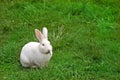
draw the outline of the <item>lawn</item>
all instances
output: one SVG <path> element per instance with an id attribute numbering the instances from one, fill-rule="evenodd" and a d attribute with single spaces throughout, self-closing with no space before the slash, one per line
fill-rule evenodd
<path id="1" fill-rule="evenodd" d="M 0 0 L 0 80 L 120 80 L 120 0 Z M 19 57 L 22 46 L 31 41 L 38 41 L 34 34 L 34 29 L 38 28 L 41 30 L 45 25 L 49 31 L 49 39 L 53 47 L 53 54 L 52 58 L 49 63 L 48 66 L 41 69 L 27 69 L 22 67 L 19 61 Z"/>

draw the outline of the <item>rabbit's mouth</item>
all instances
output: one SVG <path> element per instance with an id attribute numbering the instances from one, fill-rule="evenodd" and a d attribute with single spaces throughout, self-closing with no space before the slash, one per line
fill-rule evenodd
<path id="1" fill-rule="evenodd" d="M 45 54 L 49 54 L 47 51 Z"/>
<path id="2" fill-rule="evenodd" d="M 50 53 L 49 49 L 45 54 L 49 54 Z"/>

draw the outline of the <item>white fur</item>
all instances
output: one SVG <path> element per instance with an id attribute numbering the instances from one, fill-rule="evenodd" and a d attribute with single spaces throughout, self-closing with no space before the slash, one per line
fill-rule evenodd
<path id="1" fill-rule="evenodd" d="M 47 37 L 48 33 L 47 28 L 45 26 L 43 29 L 43 36 L 44 34 L 45 38 L 49 38 Z"/>
<path id="2" fill-rule="evenodd" d="M 30 42 L 24 45 L 21 51 L 20 57 L 20 61 L 23 67 L 30 67 L 34 68 L 38 67 L 42 67 L 46 65 L 47 65 L 47 64 L 52 56 L 52 45 L 51 47 L 50 43 L 46 37 L 45 39 L 45 36 L 37 29 L 35 29 L 35 33 L 37 38 L 40 42 Z M 47 28 L 45 28 L 46 30 L 47 32 Z M 44 47 L 43 45 L 44 43 Z"/>

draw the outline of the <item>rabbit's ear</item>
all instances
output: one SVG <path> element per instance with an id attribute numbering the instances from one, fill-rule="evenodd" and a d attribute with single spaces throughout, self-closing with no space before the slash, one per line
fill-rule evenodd
<path id="1" fill-rule="evenodd" d="M 43 27 L 43 28 L 42 32 L 44 37 L 47 39 L 48 39 L 48 31 L 46 27 Z"/>
<path id="2" fill-rule="evenodd" d="M 42 41 L 43 37 L 42 33 L 37 29 L 35 29 L 35 34 L 37 38 L 40 42 Z"/>

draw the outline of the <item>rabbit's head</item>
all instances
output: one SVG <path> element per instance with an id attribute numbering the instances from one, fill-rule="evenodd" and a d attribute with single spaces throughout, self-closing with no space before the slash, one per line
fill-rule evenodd
<path id="1" fill-rule="evenodd" d="M 46 27 L 44 27 L 42 31 L 42 33 L 37 29 L 35 29 L 35 34 L 40 43 L 39 48 L 41 53 L 46 54 L 50 54 L 48 53 L 52 54 L 52 45 L 51 45 L 49 40 L 48 39 L 48 31 Z"/>

